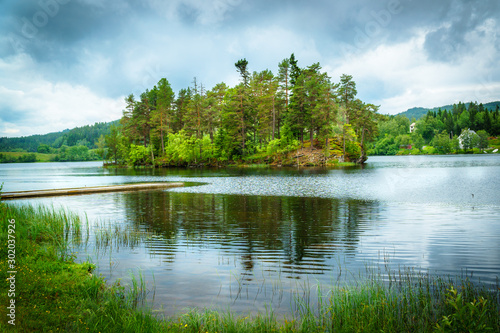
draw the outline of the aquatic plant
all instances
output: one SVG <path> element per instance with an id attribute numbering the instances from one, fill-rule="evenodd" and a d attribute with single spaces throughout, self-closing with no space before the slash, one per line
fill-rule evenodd
<path id="1" fill-rule="evenodd" d="M 141 272 L 138 279 L 132 274 L 128 285 L 119 281 L 109 286 L 102 276 L 94 275 L 95 265 L 87 262 L 75 263 L 75 254 L 71 252 L 71 241 L 80 239 L 74 235 L 85 232 L 78 216 L 61 209 L 9 205 L 0 210 L 0 267 L 6 267 L 8 221 L 16 220 L 16 250 L 20 249 L 16 258 L 16 301 L 18 305 L 15 328 L 6 322 L 6 306 L 0 307 L 0 331 L 15 331 L 130 332 L 331 332 L 375 331 L 396 332 L 500 331 L 500 288 L 488 289 L 482 285 L 472 283 L 467 277 L 459 278 L 433 276 L 410 269 L 403 269 L 381 273 L 376 272 L 351 284 L 341 285 L 327 288 L 305 282 L 292 301 L 295 311 L 283 317 L 278 317 L 270 306 L 262 313 L 236 314 L 228 310 L 218 311 L 211 309 L 188 309 L 183 313 L 170 317 L 159 317 L 146 302 L 147 296 L 155 287 L 149 288 Z M 103 240 L 113 239 L 112 230 L 101 230 Z M 0 303 L 5 305 L 9 301 L 7 293 L 0 293 Z M 279 281 L 273 284 L 273 293 L 280 293 L 281 285 Z M 7 279 L 7 270 L 0 269 L 0 279 Z M 124 243 L 134 243 L 127 234 L 123 239 Z"/>

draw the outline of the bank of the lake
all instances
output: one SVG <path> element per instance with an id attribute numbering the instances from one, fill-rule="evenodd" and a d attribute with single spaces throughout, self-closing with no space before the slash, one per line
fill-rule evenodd
<path id="1" fill-rule="evenodd" d="M 314 307 L 301 297 L 295 299 L 297 311 L 287 317 L 276 316 L 271 309 L 263 313 L 246 316 L 236 315 L 228 311 L 217 312 L 212 309 L 186 309 L 184 313 L 168 318 L 156 317 L 150 307 L 143 303 L 146 293 L 150 291 L 140 275 L 127 286 L 119 284 L 107 285 L 103 277 L 95 275 L 93 263 L 76 263 L 72 245 L 83 243 L 88 235 L 87 221 L 82 221 L 78 216 L 66 211 L 52 208 L 0 204 L 0 267 L 0 279 L 10 282 L 3 286 L 10 292 L 0 292 L 0 326 L 3 330 L 31 332 L 39 331 L 48 332 L 62 331 L 73 332 L 205 332 L 332 332 L 375 331 L 395 332 L 408 331 L 416 332 L 481 331 L 500 329 L 500 305 L 498 285 L 496 291 L 488 290 L 465 279 L 454 281 L 445 277 L 431 277 L 427 275 L 415 275 L 410 271 L 394 272 L 388 283 L 375 274 L 369 280 L 346 287 L 332 288 Z"/>

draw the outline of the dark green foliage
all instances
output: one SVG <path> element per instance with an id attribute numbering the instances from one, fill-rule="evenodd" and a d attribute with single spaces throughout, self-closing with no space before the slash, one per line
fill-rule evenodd
<path id="1" fill-rule="evenodd" d="M 315 150 L 321 149 L 327 158 L 340 158 L 338 152 L 343 150 L 343 160 L 361 162 L 366 159 L 365 146 L 376 134 L 376 113 L 379 107 L 364 103 L 354 97 L 356 93 L 355 84 L 351 76 L 342 76 L 348 79 L 342 96 L 318 63 L 302 69 L 298 67 L 294 54 L 280 63 L 278 77 L 269 70 L 249 73 L 247 59 L 242 59 L 234 64 L 241 77 L 241 83 L 231 88 L 222 83 L 207 91 L 194 79 L 192 88 L 181 90 L 176 100 L 170 89 L 163 96 L 167 96 L 162 103 L 162 86 L 169 86 L 165 78 L 151 90 L 146 90 L 137 102 L 132 94 L 127 97 L 120 129 L 112 129 L 111 134 L 106 136 L 107 158 L 118 164 L 168 166 L 185 166 L 216 165 L 263 158 L 268 162 L 276 160 L 272 156 L 289 152 L 292 147 L 298 148 L 295 143 L 299 140 L 303 146 Z M 341 103 L 347 107 L 350 123 L 338 118 Z M 343 148 L 333 147 L 343 141 Z M 281 140 L 283 133 L 288 136 Z"/>
<path id="2" fill-rule="evenodd" d="M 217 165 L 251 160 L 253 155 L 268 162 L 275 161 L 274 155 L 289 152 L 298 139 L 302 149 L 318 150 L 324 157 L 318 160 L 325 164 L 332 159 L 363 163 L 366 159 L 366 145 L 377 135 L 376 116 L 378 107 L 356 99 L 356 85 L 351 75 L 342 75 L 340 85 L 333 83 L 318 62 L 302 69 L 298 65 L 298 61 L 293 54 L 279 64 L 279 75 L 275 76 L 270 70 L 250 73 L 247 59 L 238 60 L 234 65 L 241 78 L 241 83 L 232 88 L 220 83 L 208 90 L 194 78 L 193 87 L 181 90 L 177 98 L 164 77 L 153 88 L 142 93 L 138 99 L 131 94 L 125 98 L 126 106 L 118 127 L 116 123 L 81 127 L 55 135 L 39 136 L 12 139 L 8 149 L 20 149 L 24 146 L 27 151 L 55 154 L 55 161 L 82 161 L 103 158 L 116 164 L 164 166 L 175 165 Z M 12 143 L 17 141 L 31 143 L 16 146 Z M 280 140 L 284 131 L 288 137 Z M 170 140 L 174 140 L 179 146 L 174 145 Z"/>
<path id="3" fill-rule="evenodd" d="M 413 118 L 418 120 L 426 115 L 430 111 L 435 112 L 439 112 L 439 110 L 443 111 L 452 112 L 454 109 L 458 111 L 460 105 L 465 108 L 468 108 L 470 103 L 460 103 L 457 105 L 447 105 L 430 109 L 418 107 L 412 108 L 398 114 L 407 118 L 411 121 Z M 500 101 L 495 102 L 487 103 L 483 105 L 484 109 L 494 110 L 500 105 Z"/>
<path id="4" fill-rule="evenodd" d="M 377 155 L 386 155 L 418 153 L 418 151 L 409 151 L 413 148 L 422 149 L 422 147 L 432 145 L 434 149 L 428 148 L 427 152 L 432 151 L 436 153 L 445 154 L 454 152 L 461 153 L 466 151 L 471 152 L 473 148 L 486 149 L 488 145 L 489 135 L 496 136 L 500 135 L 500 119 L 498 115 L 497 106 L 500 102 L 489 103 L 484 105 L 472 102 L 466 104 L 459 102 L 458 104 L 427 110 L 424 116 L 415 121 L 415 130 L 410 136 L 411 141 L 404 139 L 404 135 L 409 135 L 410 127 L 410 121 L 401 114 L 394 116 L 383 116 L 378 123 L 379 136 L 377 141 L 372 147 L 369 153 Z M 458 139 L 459 135 L 470 130 L 475 131 L 478 135 L 466 136 L 465 145 L 460 146 Z M 495 106 L 495 110 L 487 108 Z"/>
<path id="5" fill-rule="evenodd" d="M 248 66 L 248 62 L 246 59 L 242 59 L 235 63 L 235 66 L 241 77 L 243 82 L 244 86 L 248 86 L 248 85 L 250 74 L 247 68 Z"/>
<path id="6" fill-rule="evenodd" d="M 383 138 L 377 141 L 372 149 L 370 153 L 373 155 L 396 155 L 399 150 L 399 146 L 395 143 L 394 137 L 390 135 L 388 135 Z"/>
<path id="7" fill-rule="evenodd" d="M 37 149 L 38 154 L 39 153 L 43 153 L 46 154 L 50 153 L 51 149 L 50 146 L 49 146 L 45 144 L 41 144 Z"/>
<path id="8" fill-rule="evenodd" d="M 64 145 L 69 146 L 74 146 L 82 143 L 90 149 L 97 148 L 96 143 L 101 135 L 105 135 L 109 133 L 110 126 L 118 121 L 107 123 L 97 123 L 59 132 L 42 135 L 35 135 L 24 137 L 12 138 L 0 137 L 0 151 L 15 151 L 19 149 L 29 152 L 49 153 L 46 147 L 53 148 L 59 148 Z M 37 150 L 42 145 L 43 152 Z"/>

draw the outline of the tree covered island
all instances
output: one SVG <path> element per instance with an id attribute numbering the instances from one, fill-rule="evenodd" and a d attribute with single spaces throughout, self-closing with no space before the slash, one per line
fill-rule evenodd
<path id="1" fill-rule="evenodd" d="M 293 54 L 280 63 L 277 76 L 269 70 L 250 73 L 247 59 L 242 59 L 235 63 L 235 67 L 240 76 L 240 83 L 232 88 L 221 82 L 208 90 L 194 78 L 192 87 L 180 90 L 176 96 L 166 78 L 162 78 L 153 88 L 144 92 L 138 98 L 132 94 L 126 98 L 126 106 L 119 126 L 111 128 L 111 133 L 104 138 L 108 151 L 107 158 L 114 163 L 136 166 L 151 165 L 160 167 L 169 166 L 220 166 L 234 163 L 284 165 L 332 165 L 344 162 L 363 163 L 367 157 L 367 144 L 377 135 L 377 106 L 365 103 L 356 98 L 356 85 L 351 75 L 342 75 L 339 83 L 333 83 L 317 62 L 305 68 L 299 68 L 297 60 Z"/>
<path id="2" fill-rule="evenodd" d="M 195 79 L 191 86 L 175 94 L 166 78 L 161 79 L 154 87 L 137 97 L 132 94 L 125 98 L 126 106 L 121 119 L 108 123 L 98 123 L 54 133 L 15 138 L 0 138 L 0 163 L 54 161 L 80 161 L 103 160 L 115 165 L 167 167 L 172 166 L 215 166 L 255 164 L 282 166 L 296 165 L 309 166 L 323 166 L 362 163 L 371 155 L 401 155 L 500 152 L 500 102 L 482 103 L 473 102 L 448 105 L 432 109 L 414 108 L 394 116 L 378 114 L 378 106 L 366 103 L 357 98 L 356 84 L 350 75 L 341 75 L 339 83 L 333 83 L 318 62 L 305 68 L 300 68 L 294 54 L 279 63 L 277 75 L 268 70 L 250 73 L 246 58 L 235 62 L 235 68 L 240 76 L 240 82 L 232 88 L 221 82 L 208 90 Z"/>

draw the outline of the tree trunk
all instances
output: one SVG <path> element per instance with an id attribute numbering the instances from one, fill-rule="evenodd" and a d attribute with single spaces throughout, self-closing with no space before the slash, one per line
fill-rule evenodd
<path id="1" fill-rule="evenodd" d="M 163 129 L 163 125 L 162 114 L 160 114 L 161 119 L 160 124 L 160 129 L 161 145 L 162 151 L 161 155 L 163 155 L 165 150 L 164 142 Z"/>
<path id="2" fill-rule="evenodd" d="M 275 138 L 275 131 L 276 123 L 275 106 L 275 97 L 273 94 L 273 106 L 272 113 L 273 117 L 272 130 L 272 140 L 276 139 Z"/>
<path id="3" fill-rule="evenodd" d="M 345 137 L 345 125 L 344 123 L 343 130 L 343 161 L 347 160 L 346 159 L 346 152 Z"/>
<path id="4" fill-rule="evenodd" d="M 151 152 L 152 166 L 154 166 L 154 153 L 152 144 L 150 145 L 151 149 Z"/>
<path id="5" fill-rule="evenodd" d="M 367 159 L 367 158 L 364 146 L 364 140 L 365 130 L 365 126 L 363 126 L 362 131 L 360 146 L 361 146 L 361 155 L 358 161 L 359 164 L 363 164 Z"/>
<path id="6" fill-rule="evenodd" d="M 243 99 L 241 94 L 240 97 L 240 103 L 241 115 L 242 133 L 242 148 L 244 151 L 245 147 L 245 130 L 244 117 L 244 113 L 242 99 Z"/>

